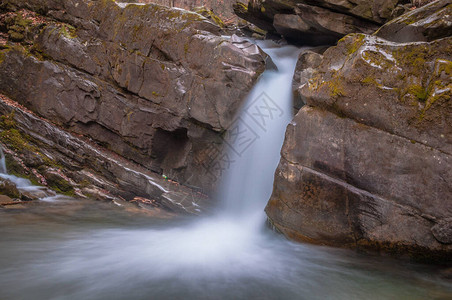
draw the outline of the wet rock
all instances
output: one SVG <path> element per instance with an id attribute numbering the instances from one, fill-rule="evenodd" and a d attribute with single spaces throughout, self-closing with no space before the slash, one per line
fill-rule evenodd
<path id="1" fill-rule="evenodd" d="M 452 6 L 448 0 L 441 0 L 439 1 L 435 1 L 427 5 L 409 12 L 389 22 L 380 28 L 375 34 L 377 36 L 393 42 L 412 42 L 421 41 L 419 42 L 431 41 L 442 38 L 452 36 Z"/>
<path id="2" fill-rule="evenodd" d="M 156 200 L 162 210 L 162 215 L 166 215 L 171 212 L 199 214 L 208 210 L 211 202 L 208 196 L 153 172 L 104 148 L 85 138 L 66 132 L 51 123 L 24 110 L 13 103 L 0 101 L 0 114 L 12 116 L 17 128 L 32 147 L 45 151 L 45 155 L 53 159 L 47 164 L 42 165 L 37 169 L 24 168 L 16 170 L 27 177 L 30 173 L 43 178 L 42 185 L 51 185 L 61 191 L 65 190 L 71 194 L 99 200 L 120 202 L 126 200 L 132 200 L 136 197 L 142 197 Z M 18 155 L 7 154 L 12 162 L 17 160 L 17 165 L 23 165 L 23 162 Z M 1 145 L 5 152 L 14 153 L 10 145 Z M 40 150 L 35 155 L 40 156 L 44 155 Z M 47 194 L 47 189 L 41 190 Z M 33 196 L 37 195 L 34 191 Z"/>
<path id="3" fill-rule="evenodd" d="M 21 193 L 20 192 L 17 188 L 15 184 L 11 181 L 7 179 L 4 179 L 0 178 L 0 194 L 7 196 L 11 198 L 19 199 L 21 197 Z"/>
<path id="4" fill-rule="evenodd" d="M 21 192 L 21 199 L 25 201 L 32 201 L 42 199 L 48 197 L 56 196 L 56 193 L 44 187 L 40 188 L 36 188 L 31 191 L 23 190 Z"/>

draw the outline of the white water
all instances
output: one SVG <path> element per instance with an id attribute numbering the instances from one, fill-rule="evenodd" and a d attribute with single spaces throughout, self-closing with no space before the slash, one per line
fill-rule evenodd
<path id="1" fill-rule="evenodd" d="M 0 174 L 6 174 L 7 172 L 5 158 L 5 156 L 1 147 L 0 148 Z"/>
<path id="2" fill-rule="evenodd" d="M 0 145 L 0 178 L 7 179 L 13 182 L 16 186 L 18 190 L 23 191 L 29 191 L 29 192 L 42 190 L 44 188 L 39 186 L 34 185 L 27 179 L 8 174 L 7 171 L 5 157 L 4 153 Z"/>
<path id="3" fill-rule="evenodd" d="M 242 223 L 242 231 L 256 229 L 262 223 L 265 218 L 263 209 L 272 192 L 274 172 L 280 159 L 280 151 L 284 138 L 285 128 L 293 117 L 292 98 L 292 78 L 300 49 L 292 46 L 278 47 L 269 42 L 261 42 L 261 47 L 270 55 L 279 70 L 269 70 L 264 73 L 249 95 L 239 119 L 238 126 L 241 138 L 232 143 L 232 149 L 229 154 L 234 162 L 226 172 L 220 190 L 220 198 L 224 204 L 219 208 L 223 217 Z M 254 142 L 246 143 L 249 139 Z M 246 150 L 244 146 L 249 146 Z"/>
<path id="4" fill-rule="evenodd" d="M 0 213 L 0 299 L 244 299 L 421 299 L 448 296 L 451 287 L 425 272 L 424 268 L 371 257 L 361 257 L 351 252 L 292 243 L 264 228 L 265 216 L 263 210 L 272 190 L 273 174 L 278 162 L 285 129 L 292 115 L 290 87 L 298 49 L 292 47 L 276 48 L 264 47 L 266 52 L 271 54 L 280 71 L 266 71 L 247 100 L 240 124 L 250 130 L 248 135 L 232 144 L 230 154 L 234 162 L 226 171 L 220 194 L 223 202 L 217 214 L 201 220 L 158 221 L 128 215 L 116 207 L 89 201 L 47 198 L 47 211 L 40 208 L 19 216 Z M 264 106 L 263 98 L 275 109 L 273 120 L 267 117 L 265 125 L 256 121 L 256 107 Z M 246 149 L 242 143 L 250 138 L 254 141 Z"/>

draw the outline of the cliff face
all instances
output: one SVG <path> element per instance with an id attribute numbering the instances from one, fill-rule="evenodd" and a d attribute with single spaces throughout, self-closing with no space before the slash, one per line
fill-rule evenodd
<path id="1" fill-rule="evenodd" d="M 445 1 L 438 1 L 388 23 L 374 35 L 350 34 L 322 55 L 313 54 L 316 70 L 308 72 L 302 69 L 298 77 L 300 98 L 307 103 L 297 114 L 287 129 L 280 163 L 275 174 L 274 190 L 266 209 L 269 218 L 278 229 L 293 239 L 338 246 L 378 249 L 399 254 L 408 254 L 430 260 L 436 259 L 447 260 L 452 250 L 452 68 L 452 43 L 450 22 L 434 16 L 450 16 L 452 6 Z M 396 32 L 412 32 L 410 43 L 404 35 L 404 43 L 391 42 L 377 36 L 391 37 L 391 27 L 395 28 L 394 41 L 402 36 Z M 301 57 L 306 61 L 306 54 Z"/>
<path id="2" fill-rule="evenodd" d="M 314 45 L 334 44 L 340 38 L 349 33 L 372 33 L 381 25 L 405 11 L 407 7 L 403 5 L 406 1 L 383 0 L 375 1 L 339 1 L 335 0 L 315 1 L 292 0 L 286 1 L 278 0 L 254 1 L 248 1 L 248 5 L 238 3 L 233 7 L 238 16 L 274 34 L 280 35 L 292 43 Z"/>
<path id="3" fill-rule="evenodd" d="M 87 136 L 99 144 L 157 174 L 165 174 L 207 193 L 212 192 L 222 168 L 213 168 L 214 158 L 210 149 L 222 149 L 222 134 L 233 121 L 235 114 L 260 73 L 264 70 L 266 56 L 257 47 L 244 42 L 232 42 L 220 36 L 220 28 L 198 14 L 156 5 L 129 5 L 123 8 L 111 1 L 65 1 L 35 0 L 31 1 L 8 1 L 0 6 L 7 10 L 2 16 L 2 29 L 9 42 L 3 43 L 0 55 L 0 91 L 40 116 L 69 131 Z M 20 8 L 32 9 L 19 11 Z"/>

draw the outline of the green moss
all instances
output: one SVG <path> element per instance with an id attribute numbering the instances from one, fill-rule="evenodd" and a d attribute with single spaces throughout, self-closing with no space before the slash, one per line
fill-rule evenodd
<path id="1" fill-rule="evenodd" d="M 74 196 L 75 194 L 73 186 L 67 181 L 64 179 L 60 177 L 55 176 L 51 176 L 47 178 L 46 179 L 49 187 L 58 193 L 70 196 Z"/>
<path id="2" fill-rule="evenodd" d="M 197 13 L 207 18 L 212 20 L 216 24 L 220 27 L 222 28 L 226 27 L 225 23 L 223 21 L 220 17 L 213 13 L 213 11 L 205 8 L 206 7 L 201 7 L 194 10 Z"/>
<path id="3" fill-rule="evenodd" d="M 2 115 L 0 118 L 0 128 L 5 129 L 17 128 L 16 127 L 16 123 L 14 119 L 15 112 L 14 111 L 7 115 Z"/>
<path id="4" fill-rule="evenodd" d="M 161 64 L 161 69 L 164 71 L 166 68 L 164 64 Z"/>
<path id="5" fill-rule="evenodd" d="M 440 74 L 444 72 L 446 74 L 444 75 L 452 76 L 452 61 L 444 59 L 438 60 L 437 58 L 436 63 L 438 66 L 438 73 Z"/>
<path id="6" fill-rule="evenodd" d="M 60 31 L 60 35 L 62 35 L 67 38 L 72 39 L 77 37 L 76 33 L 76 29 L 72 26 L 68 24 L 61 24 Z"/>
<path id="7" fill-rule="evenodd" d="M 345 92 L 339 80 L 339 78 L 333 78 L 333 79 L 329 81 L 326 83 L 328 86 L 330 90 L 330 96 L 336 98 L 340 96 L 345 96 Z"/>
<path id="8" fill-rule="evenodd" d="M 357 34 L 352 43 L 349 43 L 346 47 L 348 56 L 354 53 L 364 44 L 364 40 L 365 36 L 364 34 Z"/>
<path id="9" fill-rule="evenodd" d="M 160 96 L 157 92 L 153 91 L 152 94 L 152 95 L 156 97 L 160 97 Z"/>
<path id="10" fill-rule="evenodd" d="M 373 76 L 368 76 L 361 81 L 361 82 L 368 85 L 374 85 L 378 84 L 376 80 Z"/>
<path id="11" fill-rule="evenodd" d="M 426 102 L 426 100 L 429 94 L 428 89 L 426 89 L 420 85 L 414 84 L 410 86 L 409 85 L 407 92 L 413 95 L 421 102 Z"/>
<path id="12" fill-rule="evenodd" d="M 8 33 L 11 40 L 15 42 L 20 42 L 24 40 L 25 38 L 25 36 L 21 33 L 13 31 L 9 31 Z"/>
<path id="13" fill-rule="evenodd" d="M 236 4 L 235 4 L 239 9 L 239 10 L 243 12 L 247 12 L 248 10 L 248 6 L 245 4 L 241 2 L 236 2 Z"/>

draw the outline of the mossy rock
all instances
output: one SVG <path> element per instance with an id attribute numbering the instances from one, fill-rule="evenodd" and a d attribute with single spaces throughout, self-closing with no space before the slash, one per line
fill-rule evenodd
<path id="1" fill-rule="evenodd" d="M 4 180 L 0 178 L 0 194 L 6 195 L 7 196 L 11 198 L 19 198 L 22 196 L 21 195 L 15 184 L 12 181 L 8 180 Z"/>
<path id="2" fill-rule="evenodd" d="M 74 195 L 74 187 L 66 180 L 61 176 L 58 174 L 54 172 L 46 172 L 45 177 L 49 187 L 53 190 L 59 193 L 71 196 Z"/>

